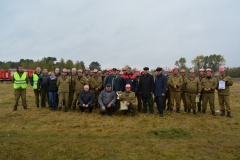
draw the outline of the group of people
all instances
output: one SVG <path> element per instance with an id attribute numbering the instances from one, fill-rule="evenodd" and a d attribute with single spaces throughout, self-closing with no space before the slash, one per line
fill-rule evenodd
<path id="1" fill-rule="evenodd" d="M 91 113 L 94 108 L 99 110 L 101 114 L 111 115 L 120 110 L 125 114 L 129 113 L 134 117 L 137 111 L 144 113 L 150 112 L 150 114 L 154 114 L 154 103 L 156 103 L 159 116 L 162 117 L 165 109 L 172 113 L 175 106 L 176 113 L 180 113 L 181 101 L 183 102 L 183 111 L 189 113 L 197 114 L 198 113 L 206 114 L 207 108 L 207 104 L 209 103 L 212 116 L 216 116 L 215 109 L 215 92 L 217 89 L 219 103 L 221 110 L 221 116 L 226 116 L 232 118 L 229 98 L 230 92 L 230 88 L 233 84 L 231 77 L 227 76 L 224 67 L 219 68 L 219 77 L 214 77 L 211 69 L 200 69 L 197 76 L 194 69 L 190 69 L 188 77 L 185 70 L 181 70 L 177 67 L 168 70 L 166 76 L 163 72 L 163 69 L 159 67 L 154 70 L 154 75 L 150 74 L 148 67 L 144 67 L 142 71 L 138 70 L 132 71 L 131 67 L 123 67 L 122 70 L 114 68 L 102 71 L 95 69 L 91 71 L 87 66 L 84 70 L 75 68 L 69 69 L 64 68 L 60 74 L 60 68 L 56 68 L 55 71 L 49 72 L 45 67 L 42 71 L 40 67 L 37 67 L 35 73 L 29 79 L 22 66 L 19 66 L 13 76 L 13 85 L 15 93 L 15 98 L 14 111 L 17 111 L 18 102 L 21 96 L 24 109 L 28 109 L 26 99 L 26 89 L 29 82 L 33 88 L 35 97 L 35 106 L 45 108 L 47 102 L 51 110 L 62 110 L 66 112 L 70 109 L 74 111 L 78 108 L 81 112 L 85 111 Z"/>

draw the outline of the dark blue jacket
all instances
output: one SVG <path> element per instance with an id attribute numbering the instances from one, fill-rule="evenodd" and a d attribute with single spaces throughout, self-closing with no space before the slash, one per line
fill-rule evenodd
<path id="1" fill-rule="evenodd" d="M 123 77 L 123 90 L 121 91 L 125 91 L 125 86 L 128 84 L 132 85 L 131 86 L 131 91 L 133 92 L 137 92 L 137 82 L 135 74 L 134 76 L 133 73 L 128 73 L 130 74 L 126 73 Z"/>
<path id="2" fill-rule="evenodd" d="M 112 75 L 108 75 L 106 78 L 105 84 L 104 87 L 105 89 L 106 85 L 107 84 L 111 84 L 112 88 L 112 90 L 116 92 L 117 91 L 122 91 L 123 89 L 123 81 L 121 77 L 119 76 L 115 76 L 115 79 L 113 83 L 113 80 L 114 76 Z"/>
<path id="3" fill-rule="evenodd" d="M 78 102 L 78 104 L 82 105 L 85 104 L 89 104 L 87 105 L 93 104 L 94 100 L 94 96 L 93 92 L 89 90 L 88 92 L 85 92 L 85 90 L 81 90 L 79 93 Z"/>
<path id="4" fill-rule="evenodd" d="M 158 75 L 157 75 L 155 80 L 154 89 L 154 93 L 155 97 L 163 96 L 162 95 L 162 93 L 166 94 L 167 86 L 167 77 L 162 74 Z"/>

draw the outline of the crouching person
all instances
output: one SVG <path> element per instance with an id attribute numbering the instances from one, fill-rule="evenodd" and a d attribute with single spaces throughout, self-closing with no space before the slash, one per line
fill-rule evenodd
<path id="1" fill-rule="evenodd" d="M 116 104 L 115 106 L 116 98 L 116 94 L 112 89 L 110 84 L 107 84 L 104 90 L 102 91 L 101 92 L 98 98 L 98 102 L 100 106 L 100 113 L 104 115 L 107 114 L 111 116 L 112 114 L 116 109 Z"/>
<path id="2" fill-rule="evenodd" d="M 84 111 L 86 108 L 90 114 L 91 113 L 94 107 L 94 96 L 93 92 L 89 90 L 89 86 L 87 85 L 85 85 L 83 90 L 81 90 L 79 94 L 78 101 L 79 108 L 81 112 L 85 112 Z"/>
<path id="3" fill-rule="evenodd" d="M 136 102 L 135 93 L 131 91 L 131 85 L 129 84 L 128 83 L 125 87 L 125 91 L 120 94 L 119 97 L 120 102 L 125 102 L 125 104 L 127 107 L 127 109 L 125 113 L 126 113 L 130 112 L 133 117 L 135 116 L 137 105 L 136 107 Z"/>

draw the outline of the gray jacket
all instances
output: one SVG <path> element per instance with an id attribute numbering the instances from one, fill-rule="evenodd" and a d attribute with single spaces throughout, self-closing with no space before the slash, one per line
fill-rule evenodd
<path id="1" fill-rule="evenodd" d="M 107 92 L 109 91 L 104 90 L 102 91 L 101 92 L 99 96 L 98 101 L 98 102 L 100 105 L 100 107 L 105 106 L 105 108 L 108 104 L 115 105 L 116 99 L 116 93 L 113 91 Z"/>

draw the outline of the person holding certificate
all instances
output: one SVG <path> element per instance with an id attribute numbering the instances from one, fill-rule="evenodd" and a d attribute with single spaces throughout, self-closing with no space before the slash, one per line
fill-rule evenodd
<path id="1" fill-rule="evenodd" d="M 223 67 L 219 68 L 220 74 L 218 78 L 218 94 L 219 104 L 221 108 L 221 115 L 219 116 L 225 116 L 225 107 L 226 105 L 227 117 L 232 118 L 233 118 L 231 114 L 230 101 L 229 94 L 230 96 L 230 87 L 228 87 L 233 85 L 233 82 L 230 76 L 227 76 L 225 72 L 225 68 Z"/>
<path id="2" fill-rule="evenodd" d="M 135 93 L 131 91 L 131 85 L 129 84 L 128 83 L 125 87 L 125 91 L 120 93 L 119 95 L 119 99 L 121 103 L 120 102 L 121 107 L 120 105 L 120 110 L 125 110 L 126 112 L 124 113 L 129 113 L 127 112 L 131 113 L 131 116 L 134 117 L 136 112 L 136 107 L 137 109 L 136 102 Z"/>

